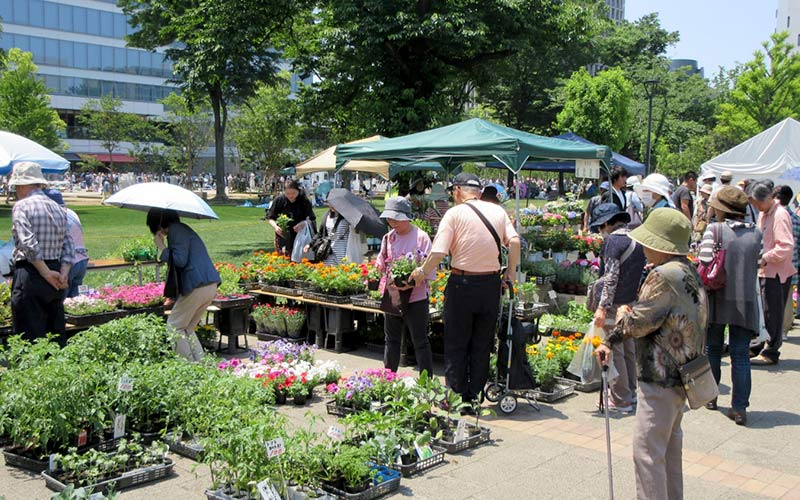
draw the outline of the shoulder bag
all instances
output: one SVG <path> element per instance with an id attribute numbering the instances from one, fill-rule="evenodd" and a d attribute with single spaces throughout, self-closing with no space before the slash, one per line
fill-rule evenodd
<path id="1" fill-rule="evenodd" d="M 481 212 L 475 207 L 469 203 L 464 203 L 468 206 L 476 213 L 486 227 L 490 232 L 494 239 L 497 246 L 498 254 L 498 262 L 500 266 L 500 273 L 502 274 L 504 270 L 502 255 L 503 256 L 503 247 L 500 239 L 495 228 Z"/>
<path id="2" fill-rule="evenodd" d="M 314 254 L 314 258 L 315 262 L 324 262 L 330 254 L 332 250 L 332 241 L 342 217 L 338 216 L 331 232 L 326 234 L 325 236 L 321 236 L 322 232 L 320 231 L 310 245 L 310 249 Z M 328 218 L 327 214 L 324 221 L 323 219 L 323 227 L 325 227 Z"/>
<path id="3" fill-rule="evenodd" d="M 600 299 L 607 280 L 605 274 L 593 282 L 587 289 L 587 299 L 585 305 L 588 311 L 594 313 L 599 306 Z M 622 255 L 620 259 L 620 267 L 628 259 L 635 249 L 636 243 L 632 238 L 628 247 Z"/>
<path id="4" fill-rule="evenodd" d="M 712 252 L 712 259 L 709 263 L 700 262 L 697 269 L 701 279 L 707 290 L 712 291 L 716 291 L 724 288 L 726 283 L 725 260 L 726 251 L 723 247 L 722 236 L 722 226 L 724 223 L 717 223 L 711 226 L 711 230 L 714 238 L 714 244 Z"/>
<path id="5" fill-rule="evenodd" d="M 180 281 L 180 273 L 177 267 L 174 265 L 172 251 L 170 250 L 169 259 L 168 257 L 167 275 L 163 293 L 164 297 L 176 300 L 180 294 L 182 287 Z"/>

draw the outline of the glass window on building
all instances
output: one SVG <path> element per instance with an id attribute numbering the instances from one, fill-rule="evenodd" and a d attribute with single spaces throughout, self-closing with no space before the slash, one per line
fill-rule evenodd
<path id="1" fill-rule="evenodd" d="M 45 55 L 44 60 L 47 65 L 57 66 L 59 63 L 59 47 L 58 40 L 50 39 L 45 39 Z"/>
<path id="2" fill-rule="evenodd" d="M 80 33 L 87 33 L 87 10 L 82 7 L 72 7 L 73 11 L 73 21 L 74 31 Z"/>
<path id="3" fill-rule="evenodd" d="M 88 44 L 83 43 L 75 42 L 73 52 L 74 50 L 74 58 L 73 63 L 75 68 L 84 69 L 88 69 L 88 61 L 87 54 Z"/>
<path id="4" fill-rule="evenodd" d="M 13 35 L 13 44 L 10 46 L 16 47 L 24 51 L 31 52 L 30 43 L 30 37 L 23 35 Z M 4 35 L 11 39 L 12 35 L 9 35 Z M 36 54 L 34 54 L 34 62 L 36 62 Z"/>
<path id="5" fill-rule="evenodd" d="M 29 5 L 27 0 L 13 0 L 13 15 L 9 17 L 14 20 L 12 21 L 15 23 L 27 25 L 29 24 Z"/>
<path id="6" fill-rule="evenodd" d="M 43 38 L 37 37 L 30 37 L 29 41 L 30 45 L 30 52 L 32 52 L 34 56 L 34 61 L 38 64 L 45 64 L 45 43 Z"/>
<path id="7" fill-rule="evenodd" d="M 151 86 L 147 85 L 137 85 L 137 100 L 149 102 L 153 101 L 152 93 L 151 90 Z"/>
<path id="8" fill-rule="evenodd" d="M 6 52 L 10 50 L 11 48 L 16 46 L 14 43 L 14 36 L 10 34 L 3 34 L 0 38 L 0 49 Z"/>
<path id="9" fill-rule="evenodd" d="M 46 86 L 51 92 L 56 94 L 61 93 L 60 85 L 60 81 L 59 77 L 51 75 L 44 75 L 44 81 Z"/>
<path id="10" fill-rule="evenodd" d="M 140 66 L 138 74 L 142 75 L 147 76 L 151 75 L 151 59 L 152 53 L 143 51 L 139 53 L 139 62 Z"/>
<path id="11" fill-rule="evenodd" d="M 135 50 L 130 49 L 126 51 L 127 59 L 126 72 L 130 74 L 139 74 L 140 69 L 139 64 L 139 56 L 140 52 Z"/>
<path id="12" fill-rule="evenodd" d="M 125 72 L 126 66 L 126 49 L 122 48 L 114 48 L 114 71 L 119 72 Z"/>
<path id="13" fill-rule="evenodd" d="M 13 7 L 13 2 L 7 1 L 2 1 L 0 4 L 0 17 L 3 21 L 8 22 L 14 22 Z"/>
<path id="14" fill-rule="evenodd" d="M 31 0 L 29 6 L 29 22 L 31 26 L 38 27 L 44 27 L 44 2 L 41 0 Z M 1 3 L 9 3 L 7 2 L 0 2 Z"/>
<path id="15" fill-rule="evenodd" d="M 50 2 L 44 2 L 44 27 L 50 29 L 59 30 L 59 22 L 58 18 L 59 14 L 58 5 Z"/>
<path id="16" fill-rule="evenodd" d="M 126 35 L 127 27 L 127 21 L 125 15 L 121 14 L 114 14 L 114 36 L 117 38 L 122 38 Z"/>
<path id="17" fill-rule="evenodd" d="M 67 31 L 71 32 L 74 31 L 73 22 L 73 7 L 69 5 L 59 4 L 58 8 L 59 18 L 59 29 L 63 31 Z"/>
<path id="18" fill-rule="evenodd" d="M 87 97 L 92 98 L 97 98 L 101 96 L 101 88 L 100 81 L 95 79 L 87 79 L 86 81 L 87 93 Z"/>
<path id="19" fill-rule="evenodd" d="M 73 46 L 73 42 L 61 40 L 59 43 L 59 65 L 67 67 L 74 67 Z"/>
<path id="20" fill-rule="evenodd" d="M 86 15 L 87 33 L 93 35 L 100 35 L 100 11 L 95 10 L 91 9 L 86 9 Z"/>
<path id="21" fill-rule="evenodd" d="M 113 71 L 114 67 L 114 47 L 101 46 L 101 71 Z"/>
<path id="22" fill-rule="evenodd" d="M 77 77 L 73 79 L 73 87 L 70 89 L 73 91 L 73 95 L 84 97 L 87 97 L 87 84 L 86 86 L 87 79 Z"/>
<path id="23" fill-rule="evenodd" d="M 114 94 L 114 82 L 106 81 L 100 81 L 100 85 L 101 93 L 102 96 L 110 95 L 116 97 Z"/>
<path id="24" fill-rule="evenodd" d="M 112 12 L 101 11 L 100 14 L 100 34 L 105 37 L 114 37 L 114 28 L 113 24 L 114 20 L 113 18 L 114 16 Z"/>
<path id="25" fill-rule="evenodd" d="M 88 44 L 87 47 L 88 65 L 87 69 L 94 70 L 102 70 L 101 47 L 98 45 L 92 44 Z"/>

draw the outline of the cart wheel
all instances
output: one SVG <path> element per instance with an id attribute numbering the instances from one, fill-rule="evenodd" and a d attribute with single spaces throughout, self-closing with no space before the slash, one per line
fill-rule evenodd
<path id="1" fill-rule="evenodd" d="M 517 406 L 517 399 L 515 395 L 510 393 L 507 393 L 503 395 L 498 404 L 498 407 L 502 413 L 507 414 L 511 414 L 516 410 Z"/>
<path id="2" fill-rule="evenodd" d="M 489 401 L 494 403 L 498 402 L 502 393 L 503 388 L 498 384 L 494 383 L 490 383 L 486 388 L 484 392 L 486 397 Z"/>

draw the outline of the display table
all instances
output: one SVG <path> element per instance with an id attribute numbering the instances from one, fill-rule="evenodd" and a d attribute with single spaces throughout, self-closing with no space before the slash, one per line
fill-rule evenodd
<path id="1" fill-rule="evenodd" d="M 87 272 L 96 271 L 108 271 L 122 269 L 126 269 L 132 267 L 136 267 L 138 274 L 138 283 L 141 287 L 143 283 L 142 266 L 155 266 L 155 275 L 156 281 L 160 281 L 160 269 L 163 263 L 156 261 L 150 261 L 128 262 L 121 259 L 106 259 L 92 260 L 90 259 L 87 265 Z"/>
<path id="2" fill-rule="evenodd" d="M 225 352 L 229 354 L 234 354 L 239 351 L 244 351 L 249 349 L 247 342 L 247 335 L 249 331 L 250 310 L 251 306 L 254 301 L 253 297 L 245 297 L 247 298 L 224 299 L 215 299 L 207 310 L 214 313 L 215 325 L 220 333 L 218 345 L 218 350 L 221 350 L 222 337 L 227 337 L 227 348 Z M 245 346 L 241 347 L 238 342 L 239 336 L 244 336 L 245 342 Z"/>

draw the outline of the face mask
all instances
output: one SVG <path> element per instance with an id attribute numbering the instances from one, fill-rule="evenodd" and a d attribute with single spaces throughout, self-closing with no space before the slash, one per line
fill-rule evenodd
<path id="1" fill-rule="evenodd" d="M 641 200 L 644 205 L 649 208 L 653 206 L 654 202 L 653 194 L 651 192 L 647 191 L 642 191 L 641 196 Z"/>

